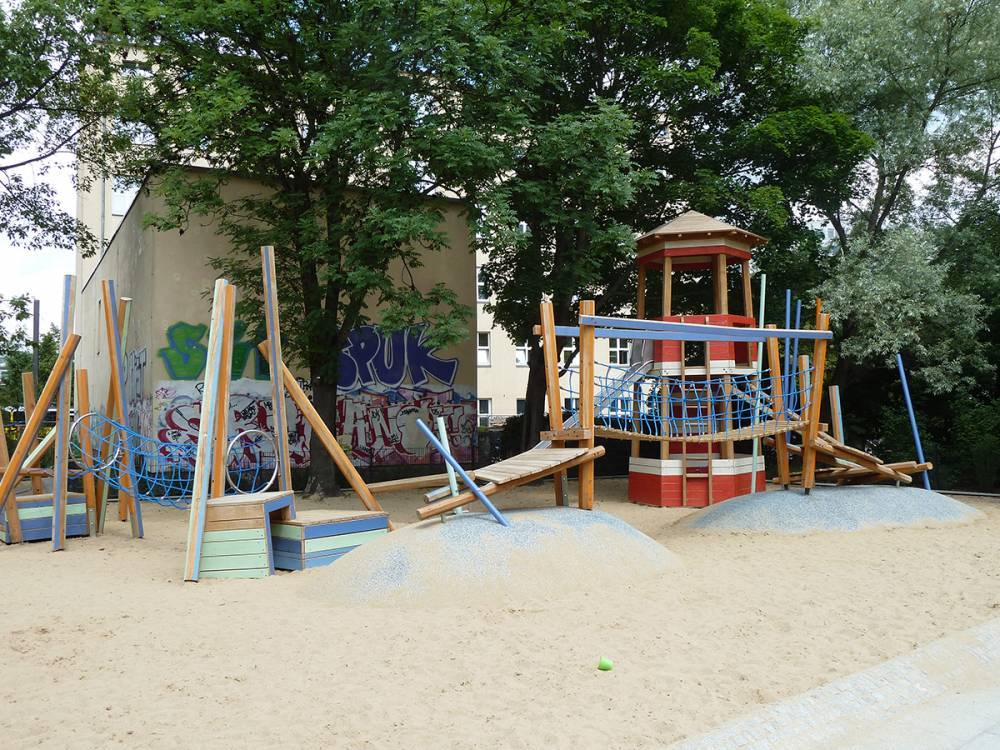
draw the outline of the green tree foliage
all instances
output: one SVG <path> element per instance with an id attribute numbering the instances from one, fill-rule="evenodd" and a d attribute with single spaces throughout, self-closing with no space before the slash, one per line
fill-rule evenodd
<path id="1" fill-rule="evenodd" d="M 615 312 L 634 298 L 633 236 L 688 208 L 725 217 L 775 238 L 775 253 L 806 233 L 802 208 L 817 202 L 831 205 L 847 198 L 845 183 L 868 144 L 843 115 L 825 109 L 801 87 L 796 69 L 805 28 L 776 3 L 723 0 L 662 3 L 603 0 L 589 3 L 535 4 L 525 23 L 510 28 L 524 39 L 525 58 L 537 75 L 525 78 L 518 95 L 525 108 L 524 128 L 513 141 L 513 164 L 488 200 L 482 242 L 490 257 L 484 276 L 495 299 L 490 308 L 496 320 L 516 341 L 531 340 L 524 442 L 534 441 L 543 413 L 544 379 L 540 349 L 529 333 L 543 296 L 552 299 L 558 324 L 571 320 L 578 298 L 594 297 L 601 312 Z"/>
<path id="2" fill-rule="evenodd" d="M 315 405 L 328 424 L 335 422 L 338 355 L 352 329 L 367 322 L 375 306 L 386 329 L 429 321 L 428 342 L 440 346 L 467 334 L 468 309 L 442 283 L 418 290 L 412 275 L 425 254 L 444 248 L 441 200 L 427 200 L 447 188 L 472 195 L 503 166 L 489 131 L 506 132 L 506 99 L 487 90 L 506 65 L 483 15 L 465 3 L 378 0 L 338 3 L 156 0 L 118 0 L 102 4 L 111 49 L 136 70 L 123 84 L 117 117 L 117 163 L 104 166 L 121 174 L 149 175 L 147 185 L 165 197 L 168 209 L 148 220 L 159 229 L 182 228 L 194 217 L 213 216 L 234 251 L 213 261 L 216 267 L 246 291 L 261 291 L 258 246 L 275 244 L 284 339 L 288 354 L 310 368 Z M 311 490 L 335 492 L 333 468 L 319 444 L 313 444 Z M 236 177 L 253 179 L 261 187 L 229 200 L 223 190 Z M 239 317 L 261 328 L 261 306 L 244 297 Z M 184 166 L 193 162 L 209 167 L 195 172 Z"/>
<path id="3" fill-rule="evenodd" d="M 23 406 L 22 373 L 32 371 L 34 348 L 32 342 L 22 338 L 8 349 L 5 358 L 5 368 L 0 384 L 0 408 L 19 408 Z M 35 384 L 36 396 L 47 379 L 58 356 L 60 345 L 60 332 L 57 327 L 53 326 L 41 335 L 38 345 L 39 365 L 39 382 Z"/>
<path id="4" fill-rule="evenodd" d="M 13 244 L 31 248 L 54 247 L 94 252 L 96 240 L 83 224 L 61 209 L 53 186 L 45 180 L 54 155 L 75 152 L 82 131 L 98 122 L 103 109 L 104 67 L 101 46 L 94 43 L 91 26 L 83 24 L 80 13 L 88 6 L 75 0 L 22 0 L 0 5 L 0 213 L 4 218 L 0 230 Z"/>

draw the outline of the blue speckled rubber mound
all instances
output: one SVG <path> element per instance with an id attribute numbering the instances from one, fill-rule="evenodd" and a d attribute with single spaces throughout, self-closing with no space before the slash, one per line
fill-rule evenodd
<path id="1" fill-rule="evenodd" d="M 337 602 L 393 605 L 412 603 L 423 607 L 545 600 L 567 592 L 627 586 L 634 581 L 680 567 L 680 561 L 673 553 L 620 519 L 602 512 L 555 507 L 542 509 L 506 511 L 510 527 L 499 526 L 487 513 L 467 513 L 442 521 L 436 519 L 406 527 L 356 548 L 332 565 L 316 571 L 310 593 Z"/>
<path id="2" fill-rule="evenodd" d="M 740 532 L 804 533 L 820 531 L 856 531 L 865 529 L 937 526 L 970 523 L 984 516 L 981 512 L 963 503 L 938 493 L 918 488 L 874 485 L 855 485 L 838 487 L 815 487 L 807 497 L 800 488 L 744 495 L 710 507 L 684 518 L 679 525 L 703 531 Z"/>

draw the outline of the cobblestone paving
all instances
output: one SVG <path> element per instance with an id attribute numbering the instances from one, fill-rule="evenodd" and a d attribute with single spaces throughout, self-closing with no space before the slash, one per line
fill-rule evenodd
<path id="1" fill-rule="evenodd" d="M 672 750 L 889 750 L 895 748 L 910 750 L 1000 750 L 1000 618 L 939 640 L 891 660 L 766 707 L 728 723 L 704 735 L 675 744 Z"/>

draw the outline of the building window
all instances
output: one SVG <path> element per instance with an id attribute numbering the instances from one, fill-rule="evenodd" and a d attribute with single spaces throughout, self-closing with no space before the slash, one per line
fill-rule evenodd
<path id="1" fill-rule="evenodd" d="M 476 268 L 476 286 L 477 302 L 484 303 L 489 301 L 489 296 L 486 289 L 486 285 L 482 277 L 482 268 L 478 266 Z"/>
<path id="2" fill-rule="evenodd" d="M 112 181 L 111 202 L 110 200 L 112 216 L 124 216 L 127 212 L 133 201 L 138 191 L 138 186 L 133 185 L 126 182 L 121 178 L 116 178 Z"/>
<path id="3" fill-rule="evenodd" d="M 619 338 L 609 338 L 609 362 L 612 364 L 629 366 L 630 340 Z"/>
<path id="4" fill-rule="evenodd" d="M 477 366 L 484 367 L 489 367 L 491 364 L 490 332 L 479 332 L 477 336 Z"/>
<path id="5" fill-rule="evenodd" d="M 528 367 L 528 361 L 529 343 L 526 341 L 516 347 L 515 352 L 515 365 L 519 367 Z"/>
<path id="6" fill-rule="evenodd" d="M 483 427 L 489 426 L 489 420 L 491 413 L 491 399 L 478 399 L 478 405 L 479 425 Z"/>
<path id="7" fill-rule="evenodd" d="M 526 411 L 526 399 L 520 398 L 516 400 L 516 415 L 523 415 Z"/>

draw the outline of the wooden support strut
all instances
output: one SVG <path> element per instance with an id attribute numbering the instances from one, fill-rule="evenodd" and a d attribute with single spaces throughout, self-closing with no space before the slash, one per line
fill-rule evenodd
<path id="1" fill-rule="evenodd" d="M 95 523 L 96 532 L 99 536 L 104 532 L 109 491 L 109 484 L 101 479 L 96 480 L 97 511 Z M 131 307 L 131 298 L 120 298 L 118 304 L 115 318 L 118 333 L 123 341 L 127 340 L 128 324 Z M 102 467 L 108 461 L 111 449 L 111 437 L 113 428 L 109 423 L 105 423 L 102 429 L 102 435 L 97 464 Z M 106 415 L 109 420 L 116 419 L 116 401 L 113 381 L 109 378 L 107 397 L 104 403 Z M 118 500 L 120 521 L 126 520 L 127 498 L 123 492 L 119 491 Z"/>
<path id="2" fill-rule="evenodd" d="M 283 388 L 280 375 L 277 370 L 278 364 L 283 362 L 280 329 L 274 247 L 264 245 L 261 249 L 263 287 L 267 331 L 268 357 L 272 387 L 272 405 L 274 424 L 274 433 L 277 444 L 277 458 L 279 469 L 279 490 L 291 492 L 290 456 L 287 431 L 287 421 Z M 284 513 L 290 512 L 286 508 Z"/>
<path id="3" fill-rule="evenodd" d="M 332 432 L 320 416 L 286 365 L 282 361 L 280 369 L 284 387 L 311 427 L 314 435 L 318 437 L 338 469 L 344 476 L 367 510 L 371 511 L 384 512 L 380 504 L 340 446 Z M 259 343 L 258 348 L 267 361 L 269 354 L 268 341 Z M 390 532 L 394 527 L 390 521 L 389 526 Z"/>
<path id="4" fill-rule="evenodd" d="M 70 414 L 72 399 L 72 377 L 67 374 L 60 386 L 56 403 L 56 437 L 52 486 L 52 550 L 57 551 L 64 549 L 66 541 L 66 515 L 68 495 L 68 477 Z M 61 344 L 65 344 L 69 335 L 73 332 L 75 314 L 76 277 L 72 275 L 66 275 L 64 279 L 62 312 L 61 317 Z"/>
<path id="5" fill-rule="evenodd" d="M 822 402 L 827 348 L 827 339 L 820 339 L 815 342 L 814 353 L 814 363 L 815 371 L 813 375 L 811 386 L 809 423 L 803 443 L 803 449 L 802 485 L 807 494 L 815 484 L 816 454 L 815 442 L 818 436 Z M 817 313 L 817 330 L 829 331 L 829 315 L 824 313 Z"/>
<path id="6" fill-rule="evenodd" d="M 595 339 L 594 326 L 584 325 L 581 320 L 580 329 L 580 368 L 579 372 L 580 384 L 579 425 L 582 429 L 593 431 L 595 419 L 594 385 Z M 580 509 L 592 510 L 594 500 L 594 461 L 587 461 L 578 467 L 578 505 Z M 595 314 L 595 304 L 593 300 L 580 300 L 580 316 Z M 594 438 L 580 440 L 580 448 L 594 449 Z"/>
<path id="7" fill-rule="evenodd" d="M 23 401 L 25 413 L 25 419 L 27 422 L 34 410 L 36 401 L 35 394 L 35 386 L 33 372 L 28 371 L 22 373 L 22 385 Z M 31 482 L 32 494 L 42 494 L 43 490 L 42 478 L 33 474 L 30 479 Z M 6 443 L 4 440 L 3 451 L 4 467 L 8 463 Z M 36 448 L 38 444 L 37 437 L 33 442 L 32 449 Z"/>
<path id="8" fill-rule="evenodd" d="M 39 397 L 35 408 L 16 447 L 5 472 L 0 479 L 0 509 L 9 508 L 6 514 L 8 533 L 12 543 L 20 543 L 23 539 L 14 493 L 14 489 L 33 441 L 37 435 L 44 417 L 69 369 L 71 360 L 80 340 L 80 335 L 70 334 L 62 348 Z"/>
<path id="9" fill-rule="evenodd" d="M 771 382 L 772 410 L 775 418 L 780 418 L 784 413 L 784 404 L 782 388 L 782 374 L 778 338 L 772 337 L 767 340 L 767 351 Z M 790 483 L 790 466 L 787 440 L 781 439 L 774 440 L 777 458 L 779 482 L 786 490 Z M 776 328 L 773 324 L 767 328 Z"/>
<path id="10" fill-rule="evenodd" d="M 558 349 L 555 329 L 553 305 L 550 301 L 540 303 L 540 314 L 543 357 L 550 430 L 556 432 L 563 430 L 563 419 L 560 399 Z M 566 504 L 566 486 L 568 479 L 566 472 L 558 472 L 553 475 L 555 502 L 558 507 Z M 563 443 L 559 440 L 553 440 L 552 447 L 562 447 Z"/>
<path id="11" fill-rule="evenodd" d="M 82 480 L 88 515 L 88 534 L 93 535 L 96 531 L 97 507 L 97 498 L 95 476 L 89 471 L 85 471 Z M 76 413 L 81 416 L 90 412 L 89 389 L 88 373 L 86 369 L 79 369 L 75 372 L 77 377 L 76 398 Z M 79 441 L 83 464 L 86 469 L 92 468 L 91 455 L 92 447 L 90 431 L 85 425 L 81 425 Z"/>
<path id="12" fill-rule="evenodd" d="M 223 304 L 221 353 L 219 368 L 215 409 L 215 434 L 212 448 L 211 479 L 210 497 L 224 497 L 226 490 L 226 482 L 228 431 L 228 418 L 231 376 L 231 367 L 234 339 L 235 305 L 235 285 L 229 284 L 225 289 Z"/>

